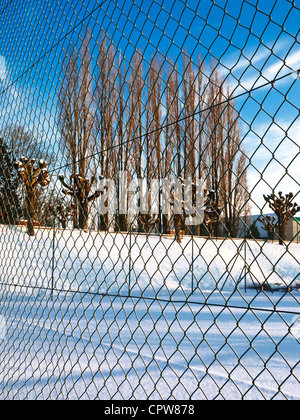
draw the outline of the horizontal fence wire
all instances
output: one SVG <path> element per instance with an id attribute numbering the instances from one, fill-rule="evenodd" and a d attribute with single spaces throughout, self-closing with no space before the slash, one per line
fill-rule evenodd
<path id="1" fill-rule="evenodd" d="M 136 0 L 68 1 L 2 2 L 0 13 L 0 259 L 1 263 L 0 286 L 0 399 L 299 399 L 300 268 L 299 143 L 299 8 L 294 1 L 278 0 L 269 4 L 255 0 L 140 1 Z"/>

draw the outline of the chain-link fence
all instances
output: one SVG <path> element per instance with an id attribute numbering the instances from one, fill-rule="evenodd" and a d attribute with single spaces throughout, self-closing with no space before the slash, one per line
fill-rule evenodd
<path id="1" fill-rule="evenodd" d="M 300 60 L 299 29 L 300 9 L 297 1 L 229 0 L 180 0 L 2 1 L 0 13 L 0 314 L 0 399 L 300 399 L 300 367 L 299 363 L 300 315 L 299 304 L 300 274 L 299 139 L 299 78 Z"/>

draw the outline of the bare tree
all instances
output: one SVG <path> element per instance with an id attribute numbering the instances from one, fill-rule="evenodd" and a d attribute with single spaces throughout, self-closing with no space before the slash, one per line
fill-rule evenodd
<path id="1" fill-rule="evenodd" d="M 207 150 L 206 164 L 208 169 L 209 189 L 216 191 L 216 207 L 222 209 L 219 220 L 216 225 L 215 230 L 217 236 L 221 235 L 223 226 L 232 237 L 237 237 L 240 224 L 241 217 L 249 215 L 250 209 L 247 178 L 247 157 L 244 149 L 242 145 L 240 125 L 239 124 L 239 116 L 235 109 L 234 101 L 230 100 L 230 94 L 228 86 L 225 94 L 225 81 L 220 77 L 219 73 L 216 69 L 211 78 L 208 88 L 208 101 L 212 106 L 207 113 L 205 128 L 208 139 L 206 150 Z"/>
<path id="2" fill-rule="evenodd" d="M 288 221 L 294 217 L 300 210 L 300 208 L 297 203 L 292 203 L 293 197 L 294 199 L 294 194 L 291 192 L 285 195 L 281 192 L 279 192 L 278 196 L 274 193 L 270 195 L 264 195 L 264 198 L 276 215 L 278 219 L 277 225 L 278 227 L 278 236 L 279 242 L 282 246 L 286 240 L 287 230 L 287 225 Z"/>
<path id="3" fill-rule="evenodd" d="M 63 76 L 62 85 L 59 94 L 59 126 L 62 138 L 61 149 L 64 157 L 70 168 L 71 175 L 78 174 L 80 177 L 85 179 L 91 171 L 91 161 L 90 157 L 95 151 L 95 103 L 93 97 L 93 83 L 92 66 L 90 50 L 90 44 L 91 40 L 89 34 L 87 34 L 79 51 L 74 46 L 72 51 L 66 57 L 66 63 L 63 72 Z M 80 212 L 76 196 L 75 198 L 74 221 L 74 227 L 78 227 L 78 215 Z"/>
<path id="4" fill-rule="evenodd" d="M 53 159 L 53 151 L 51 145 L 45 141 L 44 142 L 40 134 L 38 135 L 28 128 L 22 125 L 14 124 L 8 124 L 1 132 L 1 133 L 9 150 L 13 152 L 14 156 L 27 156 L 31 159 L 32 158 L 39 160 L 43 159 L 47 161 L 50 167 Z"/>
<path id="5" fill-rule="evenodd" d="M 70 202 L 71 203 L 66 203 L 62 201 L 56 206 L 56 210 L 55 208 L 53 209 L 56 215 L 57 213 L 58 217 L 58 221 L 60 222 L 63 229 L 66 229 L 68 224 L 68 221 L 71 217 L 73 213 L 75 207 L 74 203 Z"/>
<path id="6" fill-rule="evenodd" d="M 123 128 L 124 128 L 122 120 L 124 115 L 124 94 L 120 72 L 115 65 L 116 55 L 115 48 L 108 38 L 105 32 L 102 32 L 99 47 L 99 54 L 97 62 L 97 68 L 96 87 L 95 94 L 97 105 L 96 119 L 97 123 L 97 136 L 98 168 L 102 177 L 108 179 L 117 179 L 118 168 L 116 167 L 118 159 L 118 141 L 121 142 L 120 137 L 124 133 Z M 108 230 L 109 218 L 108 212 L 100 215 L 100 230 Z M 120 97 L 118 98 L 116 87 L 118 79 L 119 81 Z M 107 209 L 108 203 L 109 197 L 107 197 L 104 204 Z"/>
<path id="7" fill-rule="evenodd" d="M 145 83 L 143 76 L 143 57 L 141 51 L 137 51 L 133 57 L 133 67 L 131 71 L 131 81 L 130 88 L 132 91 L 130 108 L 131 110 L 130 120 L 132 121 L 132 139 L 134 137 L 132 155 L 133 153 L 133 173 L 137 179 L 142 180 L 144 177 L 144 166 L 143 162 L 144 148 L 143 125 L 143 113 L 144 109 L 143 96 Z M 145 224 L 149 221 L 146 215 L 141 210 L 143 195 L 143 190 L 140 185 L 139 190 L 138 206 L 140 210 L 136 217 L 137 228 L 139 232 L 145 231 Z"/>
<path id="8" fill-rule="evenodd" d="M 205 129 L 207 137 L 207 143 L 205 157 L 208 170 L 208 186 L 207 184 L 208 189 L 213 191 L 218 192 L 220 187 L 221 169 L 221 163 L 224 158 L 224 142 L 223 115 L 224 107 L 222 103 L 224 100 L 224 92 L 223 82 L 218 71 L 216 70 L 211 74 L 207 95 L 207 100 L 211 107 L 206 114 Z M 220 236 L 221 230 L 220 220 L 218 220 L 215 227 L 215 232 L 216 236 Z M 220 196 L 217 192 L 215 207 L 220 208 Z"/>
<path id="9" fill-rule="evenodd" d="M 177 127 L 175 114 L 178 114 L 178 72 L 177 67 L 172 64 L 168 64 L 166 71 L 166 106 L 167 114 L 165 119 L 166 123 L 165 136 L 165 143 L 163 153 L 163 159 L 162 174 L 163 178 L 170 180 L 175 174 L 175 158 L 174 154 L 176 143 L 176 135 Z M 166 233 L 170 231 L 171 225 L 171 220 L 172 216 L 170 211 L 170 215 L 164 214 L 162 219 L 163 227 L 163 232 Z"/>
<path id="10" fill-rule="evenodd" d="M 277 228 L 276 217 L 274 216 L 267 215 L 267 216 L 259 218 L 258 220 L 262 225 L 262 229 L 266 231 L 268 235 L 268 239 L 273 239 L 274 237 L 274 233 L 276 232 Z"/>
<path id="11" fill-rule="evenodd" d="M 224 134 L 224 144 L 222 150 L 223 154 L 220 158 L 220 187 L 219 192 L 221 200 L 220 204 L 223 208 L 224 224 L 227 231 L 233 237 L 237 237 L 240 225 L 241 216 L 248 217 L 250 212 L 250 197 L 248 191 L 247 166 L 248 163 L 246 154 L 241 141 L 241 131 L 238 118 L 238 114 L 234 107 L 235 105 L 233 101 L 229 101 L 225 107 L 222 118 L 222 123 Z M 228 88 L 226 98 L 229 99 L 229 90 Z"/>
<path id="12" fill-rule="evenodd" d="M 222 235 L 222 226 L 233 236 L 237 236 L 241 217 L 249 213 L 249 197 L 247 193 L 247 158 L 242 144 L 239 117 L 225 82 L 217 69 L 212 66 L 210 77 L 205 76 L 203 61 L 199 55 L 197 66 L 185 51 L 183 56 L 181 76 L 177 65 L 169 60 L 166 68 L 158 55 L 154 55 L 146 69 L 140 50 L 134 53 L 129 63 L 121 52 L 116 53 L 116 49 L 106 33 L 102 32 L 99 44 L 99 54 L 93 66 L 90 50 L 90 39 L 87 35 L 79 52 L 75 47 L 68 56 L 60 94 L 60 125 L 64 154 L 71 168 L 70 175 L 88 179 L 97 173 L 107 179 L 113 179 L 119 185 L 119 173 L 127 173 L 127 181 L 134 179 L 144 179 L 148 192 L 148 207 L 151 208 L 151 181 L 157 179 L 160 187 L 164 178 L 188 179 L 195 181 L 197 177 L 206 180 L 206 188 L 215 192 L 215 207 L 222 210 L 214 227 L 215 235 Z M 114 221 L 117 230 L 127 231 L 129 227 L 128 214 L 122 214 L 119 194 L 117 190 L 117 213 Z M 153 223 L 153 215 L 140 213 L 133 224 L 140 231 L 149 231 Z M 171 226 L 172 208 L 169 215 L 158 216 L 154 224 L 160 231 L 167 232 Z M 78 226 L 80 209 L 75 193 L 74 226 Z M 173 222 L 178 227 L 184 228 L 184 218 L 182 214 L 175 214 Z M 109 218 L 108 213 L 101 216 L 101 229 L 108 229 Z M 89 157 L 94 151 L 98 157 L 92 161 Z M 204 86 L 204 76 L 208 80 Z"/>
<path id="13" fill-rule="evenodd" d="M 78 208 L 79 212 L 78 221 L 78 226 L 80 229 L 87 230 L 88 226 L 89 208 L 89 204 L 101 195 L 105 191 L 101 190 L 96 190 L 93 194 L 92 189 L 94 185 L 96 180 L 96 176 L 93 176 L 91 180 L 88 178 L 82 178 L 79 174 L 75 174 L 70 177 L 70 181 L 68 184 L 65 180 L 65 177 L 62 175 L 59 176 L 59 180 L 65 188 L 62 190 L 63 194 L 71 196 L 73 201 L 71 209 L 75 209 L 75 203 L 77 203 Z"/>
<path id="14" fill-rule="evenodd" d="M 167 127 L 165 133 L 165 150 L 163 154 L 164 160 L 163 168 L 164 168 L 163 176 L 169 180 L 176 179 L 182 179 L 185 165 L 184 162 L 184 131 L 179 120 L 182 116 L 182 111 L 184 107 L 184 103 L 181 99 L 181 91 L 182 85 L 178 68 L 178 65 L 174 65 L 171 61 L 167 68 L 166 77 L 166 106 L 167 114 L 166 119 Z M 182 202 L 181 198 L 177 204 L 174 201 L 174 196 L 171 195 L 171 215 L 163 217 L 163 231 L 166 232 L 171 226 L 173 223 L 175 231 L 175 238 L 179 243 L 181 240 L 180 232 L 184 227 L 184 218 L 181 211 L 175 211 L 175 205 L 181 207 Z"/>
<path id="15" fill-rule="evenodd" d="M 202 59 L 201 54 L 198 55 L 197 72 L 196 101 L 197 103 L 196 112 L 198 112 L 197 119 L 198 131 L 197 136 L 196 149 L 197 147 L 196 165 L 198 170 L 197 172 L 198 178 L 204 181 L 206 174 L 207 166 L 204 157 L 204 151 L 206 147 L 205 141 L 206 143 L 205 128 L 205 114 L 204 110 L 207 106 L 206 99 L 206 90 L 204 82 L 205 68 Z"/>
<path id="16" fill-rule="evenodd" d="M 197 80 L 195 70 L 192 61 L 188 57 L 186 52 L 183 56 L 183 85 L 184 115 L 185 117 L 183 125 L 184 135 L 184 178 L 186 179 L 191 178 L 194 182 L 196 175 L 196 145 L 197 131 L 195 113 L 198 105 L 196 102 L 196 82 Z"/>
<path id="17" fill-rule="evenodd" d="M 126 70 L 126 65 L 121 53 L 119 53 L 118 58 L 117 85 L 117 92 L 118 98 L 116 106 L 116 136 L 117 140 L 116 151 L 116 160 L 115 164 L 116 170 L 115 180 L 117 188 L 116 197 L 116 204 L 115 227 L 116 231 L 128 231 L 127 214 L 121 214 L 120 199 L 120 192 L 119 188 L 120 184 L 119 175 L 121 172 L 125 172 L 128 162 L 128 158 L 125 157 L 128 155 L 128 144 L 124 144 L 126 123 L 125 118 L 125 98 L 126 82 L 125 78 Z"/>
<path id="18" fill-rule="evenodd" d="M 30 236 L 34 236 L 34 224 L 36 216 L 36 200 L 37 188 L 38 186 L 45 187 L 49 185 L 50 181 L 49 174 L 47 168 L 48 164 L 44 160 L 40 160 L 36 166 L 36 159 L 29 159 L 22 157 L 20 161 L 15 162 L 15 168 L 17 169 L 19 177 L 22 181 L 25 188 L 26 194 L 26 202 L 27 224 L 27 232 Z"/>
<path id="19" fill-rule="evenodd" d="M 153 56 L 149 64 L 147 82 L 148 87 L 146 107 L 146 167 L 145 172 L 146 176 L 147 188 L 149 192 L 148 196 L 149 206 L 149 210 L 151 207 L 151 200 L 153 197 L 151 190 L 151 181 L 155 179 L 161 180 L 162 172 L 162 149 L 161 145 L 162 137 L 162 132 L 161 128 L 162 124 L 162 111 L 161 107 L 162 95 L 162 67 L 161 60 L 158 59 L 157 56 Z M 150 231 L 153 219 L 152 216 L 149 214 L 144 217 L 143 223 L 146 232 Z M 160 229 L 161 220 L 158 216 L 156 225 L 157 224 Z"/>

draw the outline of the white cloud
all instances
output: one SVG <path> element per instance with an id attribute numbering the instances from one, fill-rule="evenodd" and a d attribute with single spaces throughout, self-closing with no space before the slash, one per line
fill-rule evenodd
<path id="1" fill-rule="evenodd" d="M 262 44 L 258 47 L 247 48 L 239 53 L 222 62 L 219 67 L 221 75 L 225 77 L 228 76 L 228 69 L 230 69 L 230 76 L 228 80 L 230 84 L 232 94 L 236 95 L 252 89 L 263 88 L 263 86 L 272 82 L 275 78 L 279 78 L 288 74 L 294 72 L 293 78 L 298 77 L 297 71 L 300 69 L 300 48 L 294 41 L 294 45 L 290 39 L 283 39 L 276 42 L 271 42 L 266 45 Z M 279 83 L 291 83 L 288 77 Z"/>
<path id="2" fill-rule="evenodd" d="M 277 121 L 270 126 L 262 123 L 257 127 L 258 137 L 251 133 L 245 138 L 245 143 L 249 157 L 252 156 L 252 164 L 248 169 L 249 188 L 253 202 L 261 209 L 265 204 L 262 194 L 268 194 L 273 191 L 278 193 L 280 191 L 287 193 L 292 192 L 298 196 L 300 189 L 300 142 L 298 133 L 300 132 L 300 120 L 296 120 L 293 124 L 287 119 L 277 120 Z M 258 213 L 258 210 L 253 203 L 253 213 Z M 263 137 L 263 141 L 259 139 Z"/>
<path id="3" fill-rule="evenodd" d="M 7 70 L 6 61 L 4 56 L 0 56 L 0 80 L 6 80 L 7 74 Z"/>

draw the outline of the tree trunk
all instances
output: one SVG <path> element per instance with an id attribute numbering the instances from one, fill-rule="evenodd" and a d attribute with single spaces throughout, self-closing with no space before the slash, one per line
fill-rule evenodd
<path id="1" fill-rule="evenodd" d="M 89 211 L 88 206 L 88 202 L 87 200 L 83 202 L 82 202 L 79 207 L 79 228 L 83 230 L 87 230 L 88 228 L 88 223 Z"/>
<path id="2" fill-rule="evenodd" d="M 279 243 L 280 245 L 284 245 L 284 241 L 286 240 L 287 232 L 287 225 L 283 221 L 279 221 L 279 225 L 278 234 Z"/>
<path id="3" fill-rule="evenodd" d="M 179 243 L 181 243 L 181 238 L 180 233 L 182 226 L 182 215 L 178 214 L 175 214 L 174 216 L 174 220 L 175 236 L 175 240 Z"/>
<path id="4" fill-rule="evenodd" d="M 127 232 L 128 230 L 128 222 L 127 215 L 125 214 L 117 214 L 116 217 L 116 221 L 115 223 L 116 227 L 116 231 L 119 232 Z M 103 225 L 104 227 L 104 224 Z"/>
<path id="5" fill-rule="evenodd" d="M 108 214 L 106 213 L 107 214 L 102 214 L 100 215 L 99 228 L 100 231 L 107 231 L 108 229 Z M 124 215 L 119 215 L 119 217 L 122 216 Z M 107 205 L 106 203 L 105 201 L 105 205 Z M 126 217 L 126 215 L 123 216 Z"/>
<path id="6" fill-rule="evenodd" d="M 34 192 L 30 191 L 28 191 L 27 194 L 27 200 L 26 198 L 27 204 L 27 232 L 29 236 L 35 236 L 34 234 L 34 230 L 35 210 L 35 205 Z"/>

